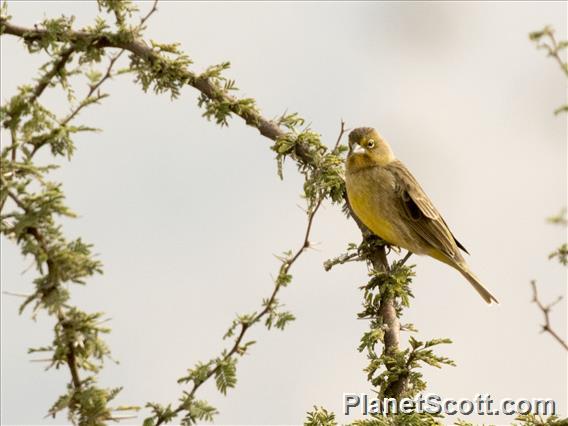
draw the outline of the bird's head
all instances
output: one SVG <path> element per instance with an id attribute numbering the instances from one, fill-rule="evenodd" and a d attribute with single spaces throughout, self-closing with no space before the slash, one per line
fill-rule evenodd
<path id="1" fill-rule="evenodd" d="M 358 168 L 376 165 L 385 166 L 396 159 L 389 145 L 379 134 L 375 129 L 368 127 L 357 128 L 350 132 L 349 139 L 348 167 Z"/>

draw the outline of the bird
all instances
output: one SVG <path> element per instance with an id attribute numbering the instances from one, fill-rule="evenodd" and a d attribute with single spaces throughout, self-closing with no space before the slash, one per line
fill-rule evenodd
<path id="1" fill-rule="evenodd" d="M 484 286 L 479 279 L 470 269 L 460 251 L 468 253 L 464 246 L 455 238 L 445 221 L 412 174 L 402 162 L 396 158 L 390 146 L 373 127 L 361 127 L 351 131 L 349 135 L 349 151 L 346 159 L 345 180 L 347 199 L 353 213 L 368 229 L 390 245 L 397 246 L 417 255 L 427 255 L 452 267 L 461 273 L 488 304 L 499 302 Z"/>

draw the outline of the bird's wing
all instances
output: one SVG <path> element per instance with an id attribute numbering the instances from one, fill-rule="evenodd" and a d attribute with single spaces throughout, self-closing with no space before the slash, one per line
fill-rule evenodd
<path id="1" fill-rule="evenodd" d="M 432 246 L 438 249 L 451 259 L 457 260 L 461 257 L 457 247 L 461 247 L 465 252 L 465 248 L 456 240 L 443 219 L 417 181 L 404 164 L 397 160 L 392 162 L 387 166 L 396 179 L 397 189 L 401 206 L 401 210 L 407 220 L 408 225 L 421 237 L 425 240 Z"/>

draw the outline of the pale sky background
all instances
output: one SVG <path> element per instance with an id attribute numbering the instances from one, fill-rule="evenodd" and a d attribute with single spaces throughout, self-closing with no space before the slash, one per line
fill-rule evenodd
<path id="1" fill-rule="evenodd" d="M 287 110 L 300 112 L 330 145 L 335 141 L 341 117 L 351 126 L 377 126 L 422 184 L 459 239 L 471 251 L 470 265 L 502 303 L 488 308 L 458 273 L 428 258 L 415 258 L 417 275 L 412 285 L 416 297 L 402 320 L 416 323 L 419 338 L 449 337 L 455 343 L 438 350 L 456 361 L 457 368 L 422 368 L 430 390 L 446 398 L 472 398 L 486 392 L 496 398 L 555 398 L 562 416 L 567 416 L 567 354 L 547 334 L 540 334 L 541 313 L 531 302 L 530 279 L 537 279 L 545 302 L 566 294 L 566 270 L 546 256 L 567 238 L 563 230 L 544 221 L 566 204 L 566 116 L 554 117 L 553 110 L 566 101 L 566 81 L 556 63 L 528 41 L 528 33 L 550 23 L 562 39 L 566 38 L 567 3 L 449 3 L 162 3 L 149 23 L 147 37 L 164 42 L 179 42 L 195 63 L 195 71 L 228 59 L 233 63 L 228 76 L 272 118 Z M 69 204 L 81 217 L 64 223 L 66 235 L 91 241 L 104 264 L 105 275 L 90 279 L 86 287 L 72 286 L 73 301 L 86 310 L 107 312 L 113 331 L 107 340 L 119 364 L 108 363 L 99 378 L 103 387 L 125 386 L 117 402 L 124 404 L 175 403 L 184 388 L 175 382 L 188 368 L 217 355 L 225 345 L 220 339 L 236 313 L 252 312 L 269 293 L 278 264 L 273 255 L 299 246 L 306 222 L 300 207 L 301 180 L 292 164 L 287 165 L 283 182 L 278 179 L 270 143 L 236 117 L 226 129 L 204 120 L 196 104 L 197 92 L 188 86 L 177 101 L 144 92 L 125 75 L 105 87 L 113 95 L 101 106 L 90 107 L 78 121 L 103 128 L 103 133 L 77 137 L 77 155 L 52 177 L 63 182 Z M 298 318 L 283 332 L 255 328 L 249 336 L 259 341 L 238 365 L 238 386 L 224 398 L 209 383 L 198 394 L 219 409 L 216 424 L 300 424 L 314 404 L 336 412 L 341 423 L 352 420 L 341 415 L 343 392 L 371 392 L 365 376 L 366 357 L 355 350 L 367 324 L 355 318 L 361 307 L 360 286 L 368 279 L 364 264 L 350 264 L 325 273 L 321 264 L 361 238 L 357 229 L 336 207 L 326 206 L 316 221 L 313 238 L 318 248 L 305 254 L 293 270 L 294 284 L 281 292 L 281 300 Z M 43 364 L 31 363 L 26 348 L 50 344 L 52 320 L 42 315 L 35 321 L 17 313 L 20 299 L 3 295 L 2 300 L 2 424 L 63 424 L 66 418 L 44 419 L 47 410 L 64 389 L 70 375 L 66 369 L 43 372 Z M 35 76 L 42 58 L 28 55 L 20 41 L 5 35 L 2 40 L 2 103 Z M 13 22 L 29 27 L 43 18 L 74 13 L 78 25 L 92 24 L 97 5 L 77 2 L 8 2 Z M 2 291 L 30 292 L 35 275 L 12 242 L 2 239 Z M 554 309 L 551 320 L 560 335 L 567 337 L 567 311 L 565 302 Z M 470 416 L 467 421 L 508 424 L 513 418 Z M 48 93 L 42 100 L 61 111 L 57 98 Z"/>

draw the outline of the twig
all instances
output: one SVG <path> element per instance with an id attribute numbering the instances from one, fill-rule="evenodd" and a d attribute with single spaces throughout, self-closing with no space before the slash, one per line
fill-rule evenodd
<path id="1" fill-rule="evenodd" d="M 120 51 L 110 59 L 109 64 L 104 75 L 98 80 L 96 84 L 91 85 L 87 94 L 74 110 L 59 123 L 61 127 L 65 126 L 78 115 L 83 108 L 88 105 L 88 101 L 101 86 L 107 80 L 112 77 L 112 70 L 116 62 L 125 51 L 124 49 Z M 50 137 L 40 137 L 41 140 L 33 142 L 33 148 L 30 155 L 31 158 L 36 154 L 38 150 L 46 144 Z M 97 101 L 105 95 L 98 95 Z"/>
<path id="2" fill-rule="evenodd" d="M 112 70 L 116 62 L 121 56 L 125 52 L 124 48 L 111 58 L 108 65 L 105 73 L 101 79 L 95 84 L 91 86 L 89 91 L 85 97 L 82 102 L 79 103 L 78 107 L 61 122 L 61 125 L 65 125 L 75 118 L 78 113 L 84 108 L 86 104 L 85 102 L 98 90 L 105 81 L 112 77 Z"/>
<path id="3" fill-rule="evenodd" d="M 545 49 L 550 57 L 553 57 L 560 66 L 565 75 L 568 76 L 568 63 L 563 61 L 560 55 L 560 51 L 568 46 L 565 41 L 557 42 L 557 41 L 554 35 L 554 31 L 551 27 L 547 26 L 542 30 L 530 33 L 529 38 L 535 42 L 538 49 Z M 550 41 L 550 45 L 546 40 L 542 43 L 542 39 L 547 37 Z"/>
<path id="4" fill-rule="evenodd" d="M 559 52 L 560 50 L 553 31 L 550 31 L 547 33 L 551 41 L 552 47 L 545 43 L 538 45 L 545 48 L 548 52 L 549 56 L 553 57 L 557 62 L 560 66 L 564 73 L 568 76 L 568 67 L 566 63 L 561 59 Z"/>
<path id="5" fill-rule="evenodd" d="M 28 294 L 5 291 L 1 292 L 6 295 L 12 296 L 16 297 L 27 298 L 31 295 Z"/>
<path id="6" fill-rule="evenodd" d="M 32 97 L 27 101 L 32 104 L 36 99 L 40 97 L 51 81 L 65 66 L 70 59 L 75 49 L 74 43 L 72 43 L 71 46 L 61 52 L 59 60 L 55 62 L 50 70 L 43 76 L 42 76 L 33 92 Z"/>
<path id="7" fill-rule="evenodd" d="M 533 293 L 533 297 L 532 301 L 536 304 L 543 314 L 544 318 L 544 325 L 542 325 L 542 332 L 546 332 L 550 334 L 556 341 L 568 351 L 568 343 L 557 334 L 551 326 L 550 319 L 550 312 L 551 308 L 562 300 L 562 296 L 560 296 L 554 301 L 548 305 L 544 305 L 539 298 L 537 288 L 536 281 L 532 279 L 531 284 Z"/>
<path id="8" fill-rule="evenodd" d="M 11 142 L 11 146 L 10 149 L 12 149 L 11 156 L 12 163 L 16 161 L 17 147 L 18 146 L 17 139 L 16 131 L 14 127 L 10 127 Z"/>
<path id="9" fill-rule="evenodd" d="M 143 26 L 145 23 L 150 17 L 153 14 L 157 11 L 157 8 L 158 0 L 154 0 L 152 7 L 148 13 L 142 18 L 138 27 L 139 29 L 143 29 Z"/>
<path id="10" fill-rule="evenodd" d="M 16 205 L 26 212 L 28 212 L 28 208 L 27 207 L 13 192 L 8 189 L 7 188 L 7 183 L 0 175 L 0 181 L 5 188 L 6 192 L 11 199 L 13 200 Z"/>
<path id="11" fill-rule="evenodd" d="M 34 363 L 51 362 L 53 362 L 53 359 L 49 358 L 45 358 L 43 359 L 35 359 L 29 360 L 29 362 Z"/>
<path id="12" fill-rule="evenodd" d="M 342 138 L 347 129 L 345 129 L 345 123 L 343 119 L 341 119 L 340 126 L 340 131 L 336 142 L 332 151 L 332 152 L 336 152 L 340 144 Z"/>
<path id="13" fill-rule="evenodd" d="M 362 260 L 357 253 L 344 253 L 333 259 L 328 260 L 324 263 L 324 267 L 325 271 L 329 271 L 335 266 L 340 264 L 344 264 L 350 262 L 358 261 Z"/>
<path id="14" fill-rule="evenodd" d="M 408 251 L 404 258 L 402 260 L 400 264 L 401 266 L 405 264 L 412 255 L 413 253 L 410 251 Z"/>

